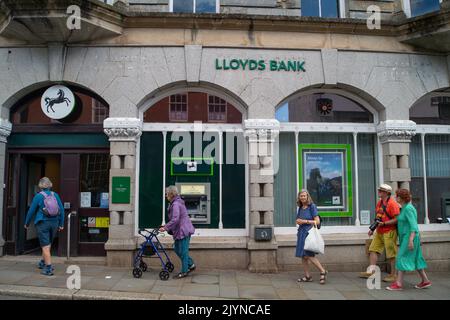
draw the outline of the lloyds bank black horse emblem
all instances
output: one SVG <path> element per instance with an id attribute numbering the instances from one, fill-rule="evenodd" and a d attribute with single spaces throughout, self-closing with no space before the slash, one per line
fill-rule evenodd
<path id="1" fill-rule="evenodd" d="M 71 101 L 66 97 L 65 96 L 64 91 L 61 89 L 59 89 L 56 98 L 52 98 L 46 97 L 44 100 L 46 104 L 47 108 L 47 113 L 49 113 L 49 107 L 55 114 L 55 109 L 54 111 L 53 107 L 55 104 L 59 104 L 65 102 L 66 102 L 67 106 L 68 106 Z"/>

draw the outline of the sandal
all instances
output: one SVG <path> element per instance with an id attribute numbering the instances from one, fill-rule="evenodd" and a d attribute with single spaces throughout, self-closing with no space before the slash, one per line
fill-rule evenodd
<path id="1" fill-rule="evenodd" d="M 322 284 L 325 284 L 328 272 L 326 269 L 325 272 L 322 273 L 321 271 L 320 276 L 320 282 L 318 283 Z"/>
<path id="2" fill-rule="evenodd" d="M 297 282 L 312 282 L 313 280 L 312 281 L 312 276 L 306 277 L 308 276 L 304 276 L 301 278 L 297 279 Z"/>

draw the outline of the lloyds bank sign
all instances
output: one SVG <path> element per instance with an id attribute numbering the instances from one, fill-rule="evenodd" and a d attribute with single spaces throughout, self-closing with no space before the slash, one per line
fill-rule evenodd
<path id="1" fill-rule="evenodd" d="M 219 59 L 215 58 L 215 66 L 216 70 L 240 70 L 244 71 L 251 70 L 249 71 L 256 70 L 262 71 L 266 70 L 271 71 L 302 72 L 306 72 L 305 67 L 305 61 L 293 60 L 267 60 L 241 59 Z"/>

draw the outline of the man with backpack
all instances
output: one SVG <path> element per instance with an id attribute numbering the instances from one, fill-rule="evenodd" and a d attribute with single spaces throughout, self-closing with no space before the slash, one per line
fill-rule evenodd
<path id="1" fill-rule="evenodd" d="M 372 224 L 368 234 L 370 236 L 374 235 L 374 237 L 369 248 L 370 256 L 369 255 L 370 265 L 367 272 L 361 272 L 360 277 L 367 278 L 371 276 L 375 270 L 373 268 L 376 264 L 379 256 L 386 249 L 386 255 L 391 267 L 391 271 L 389 275 L 382 280 L 386 282 L 392 282 L 396 281 L 395 262 L 397 251 L 397 217 L 400 212 L 399 204 L 391 197 L 392 189 L 388 184 L 382 184 L 378 189 L 378 195 L 380 199 L 376 206 L 376 218 L 374 224 Z"/>
<path id="2" fill-rule="evenodd" d="M 40 244 L 42 251 L 42 259 L 38 264 L 39 269 L 42 269 L 41 274 L 51 276 L 53 273 L 54 269 L 51 264 L 51 244 L 55 237 L 57 232 L 63 230 L 64 222 L 64 209 L 61 201 L 59 195 L 52 191 L 50 191 L 52 184 L 49 178 L 44 177 L 39 180 L 38 187 L 42 190 L 35 195 L 28 211 L 25 222 L 25 227 L 27 230 L 32 219 L 35 215 L 34 223 L 37 231 Z"/>

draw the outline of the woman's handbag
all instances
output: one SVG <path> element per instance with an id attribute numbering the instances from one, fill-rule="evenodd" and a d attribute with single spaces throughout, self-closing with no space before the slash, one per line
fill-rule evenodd
<path id="1" fill-rule="evenodd" d="M 304 250 L 310 251 L 316 253 L 324 254 L 324 241 L 318 230 L 318 229 L 315 224 L 309 231 L 307 236 L 305 240 Z"/>

